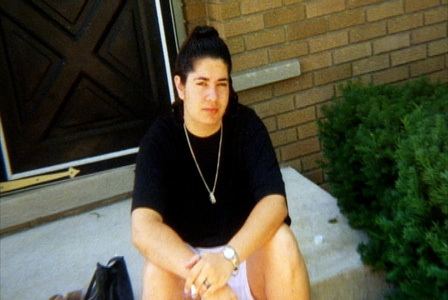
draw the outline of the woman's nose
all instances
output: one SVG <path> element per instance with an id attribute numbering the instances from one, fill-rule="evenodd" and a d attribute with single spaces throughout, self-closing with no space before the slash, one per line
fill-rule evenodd
<path id="1" fill-rule="evenodd" d="M 218 92 L 216 87 L 210 87 L 207 94 L 207 100 L 212 101 L 216 101 L 218 98 Z"/>

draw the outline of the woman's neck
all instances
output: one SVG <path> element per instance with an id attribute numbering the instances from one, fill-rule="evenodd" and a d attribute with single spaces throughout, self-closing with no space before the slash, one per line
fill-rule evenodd
<path id="1" fill-rule="evenodd" d="M 221 127 L 221 123 L 216 124 L 204 125 L 198 126 L 192 122 L 188 122 L 188 120 L 184 120 L 187 130 L 192 134 L 198 137 L 207 137 L 212 135 L 219 131 Z"/>

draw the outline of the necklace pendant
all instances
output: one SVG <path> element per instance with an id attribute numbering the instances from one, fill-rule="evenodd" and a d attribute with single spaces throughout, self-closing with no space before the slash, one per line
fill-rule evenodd
<path id="1" fill-rule="evenodd" d="M 215 204 L 216 203 L 216 199 L 214 195 L 214 193 L 210 193 L 209 198 L 212 204 Z"/>

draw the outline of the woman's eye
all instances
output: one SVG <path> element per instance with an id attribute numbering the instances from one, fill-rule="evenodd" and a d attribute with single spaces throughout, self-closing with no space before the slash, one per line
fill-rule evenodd
<path id="1" fill-rule="evenodd" d="M 204 82 L 197 82 L 197 85 L 200 86 L 206 86 L 206 83 Z"/>

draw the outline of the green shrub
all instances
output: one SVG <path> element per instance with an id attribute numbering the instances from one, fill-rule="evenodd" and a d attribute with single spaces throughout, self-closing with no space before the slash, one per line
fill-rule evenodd
<path id="1" fill-rule="evenodd" d="M 352 227 L 367 231 L 369 242 L 358 247 L 363 260 L 377 269 L 386 270 L 388 281 L 394 284 L 396 288 L 390 298 L 403 299 L 448 299 L 448 85 L 432 84 L 425 80 L 419 80 L 400 86 L 365 86 L 351 82 L 342 89 L 342 97 L 324 109 L 325 120 L 318 123 L 326 163 L 323 164 L 332 191 L 341 209 L 347 216 Z"/>

